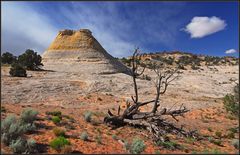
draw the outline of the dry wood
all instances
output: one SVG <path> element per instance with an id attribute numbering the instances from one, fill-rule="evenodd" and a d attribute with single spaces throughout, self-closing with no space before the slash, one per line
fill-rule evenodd
<path id="1" fill-rule="evenodd" d="M 173 70 L 165 70 L 162 64 L 158 65 L 156 63 L 153 65 L 153 69 L 156 74 L 156 80 L 155 84 L 156 90 L 156 96 L 154 100 L 143 102 L 139 102 L 138 89 L 136 79 L 141 75 L 142 75 L 145 69 L 145 65 L 140 73 L 138 70 L 140 64 L 141 56 L 137 47 L 134 52 L 131 58 L 132 64 L 131 74 L 132 76 L 135 96 L 131 96 L 133 102 L 131 105 L 128 101 L 126 104 L 126 108 L 121 115 L 120 113 L 121 109 L 119 105 L 117 116 L 115 115 L 108 109 L 108 116 L 104 118 L 104 122 L 109 125 L 115 128 L 126 125 L 126 124 L 138 127 L 142 127 L 146 129 L 151 132 L 154 140 L 166 141 L 167 140 L 165 135 L 168 133 L 172 133 L 183 136 L 187 137 L 191 136 L 192 137 L 196 137 L 195 132 L 188 132 L 182 129 L 184 128 L 182 127 L 179 128 L 168 122 L 161 117 L 165 115 L 171 116 L 174 120 L 178 121 L 177 116 L 183 116 L 183 114 L 189 111 L 183 104 L 176 110 L 172 110 L 175 104 L 169 109 L 164 108 L 160 111 L 158 111 L 160 108 L 160 96 L 165 93 L 170 83 L 175 80 L 179 77 L 179 73 L 177 68 Z M 151 111 L 147 112 L 140 112 L 139 108 L 148 104 L 152 104 L 153 102 L 153 107 Z"/>

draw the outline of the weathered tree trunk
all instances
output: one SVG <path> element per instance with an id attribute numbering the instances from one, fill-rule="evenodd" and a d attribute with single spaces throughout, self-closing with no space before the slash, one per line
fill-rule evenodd
<path id="1" fill-rule="evenodd" d="M 168 70 L 162 71 L 160 66 L 154 65 L 154 70 L 157 76 L 155 85 L 156 89 L 156 96 L 154 100 L 143 102 L 139 102 L 138 90 L 136 78 L 144 73 L 145 67 L 143 69 L 139 74 L 138 69 L 139 64 L 136 62 L 140 62 L 141 57 L 137 48 L 133 54 L 132 59 L 131 57 L 132 63 L 132 75 L 131 73 L 133 79 L 134 89 L 135 96 L 131 96 L 133 103 L 131 104 L 126 102 L 126 108 L 121 115 L 120 112 L 121 110 L 119 105 L 118 111 L 118 115 L 114 115 L 109 109 L 108 112 L 108 116 L 103 119 L 105 123 L 113 128 L 117 128 L 126 125 L 130 125 L 147 129 L 152 135 L 153 140 L 158 141 L 167 141 L 166 133 L 172 133 L 183 136 L 187 137 L 191 136 L 192 137 L 196 137 L 196 135 L 193 131 L 189 132 L 185 131 L 182 127 L 180 128 L 177 127 L 163 119 L 162 116 L 166 115 L 170 116 L 177 121 L 177 116 L 183 116 L 183 114 L 189 111 L 182 104 L 179 109 L 175 110 L 171 110 L 172 108 L 168 109 L 164 108 L 160 111 L 158 111 L 160 104 L 160 96 L 165 93 L 170 82 L 171 82 L 180 76 L 177 73 L 177 77 L 173 75 L 178 71 L 177 69 L 173 70 Z M 153 104 L 153 109 L 149 112 L 139 112 L 139 108 L 148 104 Z"/>

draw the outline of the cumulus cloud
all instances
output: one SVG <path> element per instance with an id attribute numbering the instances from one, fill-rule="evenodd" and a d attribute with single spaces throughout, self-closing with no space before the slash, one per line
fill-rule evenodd
<path id="1" fill-rule="evenodd" d="M 232 54 L 237 52 L 237 50 L 233 49 L 228 49 L 230 50 L 226 50 L 225 53 L 228 54 Z"/>
<path id="2" fill-rule="evenodd" d="M 217 17 L 213 16 L 211 17 L 194 17 L 189 24 L 185 27 L 184 31 L 185 31 L 191 35 L 191 38 L 201 38 L 217 32 L 223 30 L 227 25 L 224 20 L 221 19 Z"/>

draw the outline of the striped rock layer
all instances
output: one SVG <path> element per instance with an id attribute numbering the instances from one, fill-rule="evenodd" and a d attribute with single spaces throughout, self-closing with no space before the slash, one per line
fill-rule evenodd
<path id="1" fill-rule="evenodd" d="M 82 72 L 92 74 L 101 74 L 124 73 L 128 73 L 128 68 L 108 53 L 93 36 L 90 30 L 86 29 L 81 29 L 76 31 L 74 30 L 66 30 L 60 31 L 55 39 L 51 44 L 47 50 L 43 53 L 42 57 L 42 61 L 44 65 L 44 69 L 56 71 L 67 72 Z"/>

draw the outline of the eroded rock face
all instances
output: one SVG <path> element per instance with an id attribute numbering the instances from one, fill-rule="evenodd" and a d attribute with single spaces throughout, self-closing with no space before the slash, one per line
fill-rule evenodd
<path id="1" fill-rule="evenodd" d="M 93 36 L 91 31 L 87 29 L 81 29 L 79 30 L 66 30 L 60 31 L 55 39 L 49 47 L 42 56 L 43 58 L 44 69 L 67 72 L 85 72 L 90 74 L 94 73 L 98 74 L 109 73 L 107 74 L 114 73 L 121 73 L 119 72 L 128 73 L 128 68 L 109 54 L 106 51 L 100 44 Z"/>

